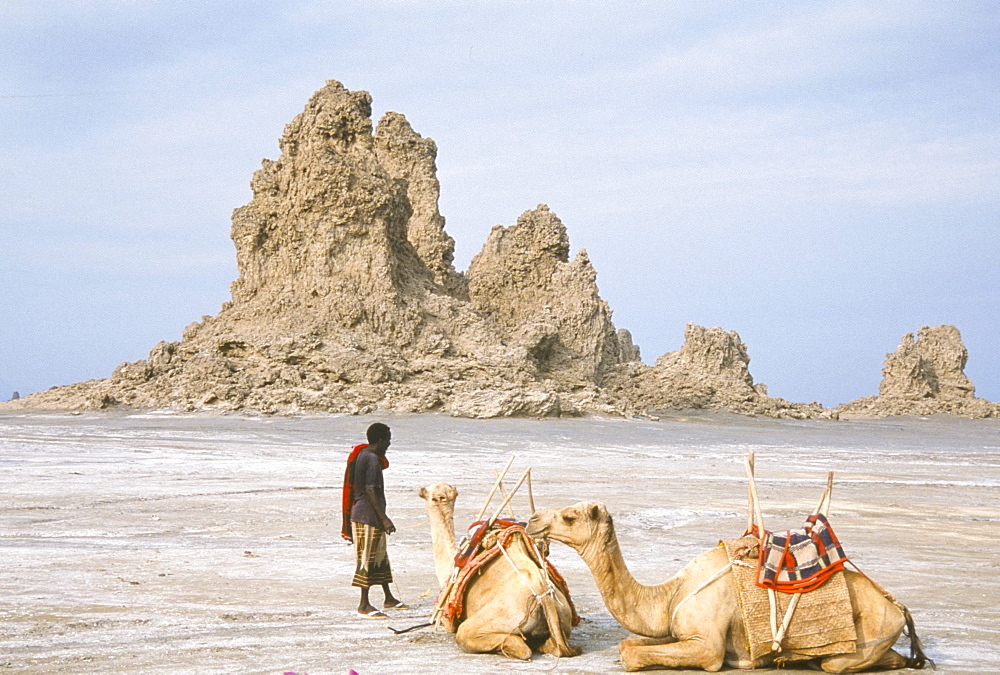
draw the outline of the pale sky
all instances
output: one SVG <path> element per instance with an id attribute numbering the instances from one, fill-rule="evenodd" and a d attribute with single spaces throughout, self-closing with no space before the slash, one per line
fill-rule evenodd
<path id="1" fill-rule="evenodd" d="M 159 340 L 177 340 L 186 324 L 218 312 L 237 276 L 230 213 L 250 200 L 249 180 L 263 157 L 277 159 L 281 130 L 329 78 L 372 93 L 375 121 L 387 110 L 402 112 L 418 132 L 437 141 L 442 214 L 456 243 L 456 267 L 465 270 L 495 224 L 512 225 L 520 213 L 544 202 L 565 222 L 573 251 L 587 249 L 617 326 L 630 329 L 647 363 L 681 346 L 687 321 L 737 331 L 749 348 L 751 374 L 775 396 L 830 406 L 877 392 L 883 360 L 907 332 L 942 323 L 958 325 L 971 356 L 966 370 L 981 397 L 1000 401 L 1000 4 L 994 2 L 570 2 L 394 2 L 151 0 L 5 0 L 0 6 L 0 286 L 0 399 L 110 374 L 119 363 L 144 358 Z"/>

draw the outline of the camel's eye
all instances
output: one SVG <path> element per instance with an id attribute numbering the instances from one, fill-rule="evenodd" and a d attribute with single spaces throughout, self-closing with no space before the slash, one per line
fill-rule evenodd
<path id="1" fill-rule="evenodd" d="M 576 520 L 575 516 L 564 515 L 563 518 L 564 523 L 568 525 L 572 525 L 574 524 Z"/>

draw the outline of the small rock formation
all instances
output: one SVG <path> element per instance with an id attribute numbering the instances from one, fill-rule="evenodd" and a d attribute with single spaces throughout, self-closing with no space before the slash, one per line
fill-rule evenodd
<path id="1" fill-rule="evenodd" d="M 925 326 L 920 329 L 916 341 L 912 333 L 905 334 L 896 352 L 887 356 L 883 370 L 883 379 L 880 384 L 879 395 L 888 398 L 920 399 L 931 398 L 948 401 L 963 401 L 974 398 L 975 387 L 963 371 L 969 357 L 957 327 L 949 325 L 941 325 L 932 328 Z"/>
<path id="2" fill-rule="evenodd" d="M 957 327 L 949 325 L 940 325 L 935 327 L 922 326 L 915 339 L 912 333 L 905 334 L 895 353 L 887 353 L 878 395 L 862 398 L 840 406 L 836 409 L 842 417 L 879 417 L 905 415 L 929 415 L 939 413 L 948 413 L 978 418 L 1000 415 L 1000 405 L 975 397 L 975 387 L 963 371 L 969 357 Z"/>
<path id="3" fill-rule="evenodd" d="M 440 186 L 437 178 L 435 160 L 438 151 L 435 142 L 416 133 L 402 114 L 388 111 L 380 121 L 374 137 L 376 154 L 384 168 L 405 190 L 409 200 L 411 213 L 407 221 L 406 237 L 423 263 L 433 275 L 435 282 L 457 297 L 464 298 L 467 294 L 465 279 L 453 267 L 454 241 L 444 230 L 445 221 L 438 209 Z"/>
<path id="4" fill-rule="evenodd" d="M 13 391 L 12 395 L 10 400 L 12 401 L 20 399 L 21 397 L 18 391 Z"/>
<path id="5" fill-rule="evenodd" d="M 640 349 L 638 345 L 634 344 L 632 336 L 630 331 L 624 328 L 620 328 L 617 332 L 618 344 L 619 347 L 618 360 L 621 363 L 641 362 Z"/>
<path id="6" fill-rule="evenodd" d="M 565 226 L 544 204 L 534 210 L 522 214 L 515 225 L 508 228 L 499 225 L 493 228 L 481 252 L 472 260 L 468 272 L 469 297 L 474 307 L 491 320 L 506 342 L 524 350 L 530 358 L 538 377 L 559 381 L 571 387 L 581 384 L 601 384 L 608 370 L 621 360 L 622 352 L 607 303 L 598 296 L 596 274 L 584 249 L 573 260 L 569 261 L 569 242 Z"/>
<path id="7" fill-rule="evenodd" d="M 755 384 L 748 368 L 750 359 L 746 346 L 735 331 L 726 332 L 720 328 L 707 328 L 689 323 L 685 330 L 685 342 L 679 351 L 667 353 L 657 359 L 655 366 L 636 369 L 615 380 L 620 394 L 651 414 L 658 414 L 668 410 L 695 409 L 727 410 L 741 414 L 800 418 L 824 416 L 823 408 L 818 403 L 800 404 L 768 396 L 765 384 Z"/>

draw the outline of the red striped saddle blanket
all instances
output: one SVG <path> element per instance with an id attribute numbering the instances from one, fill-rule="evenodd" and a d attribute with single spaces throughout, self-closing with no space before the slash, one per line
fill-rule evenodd
<path id="1" fill-rule="evenodd" d="M 807 519 L 803 529 L 780 532 L 765 532 L 761 540 L 761 551 L 759 557 L 756 582 L 758 586 L 786 593 L 798 593 L 807 592 L 820 586 L 835 572 L 841 569 L 848 560 L 841 544 L 825 516 L 815 513 Z"/>

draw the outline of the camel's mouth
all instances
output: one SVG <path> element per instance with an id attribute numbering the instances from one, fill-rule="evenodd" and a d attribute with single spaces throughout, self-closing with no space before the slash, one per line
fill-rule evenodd
<path id="1" fill-rule="evenodd" d="M 540 522 L 535 515 L 532 515 L 527 524 L 525 530 L 528 535 L 537 540 L 547 541 L 548 537 L 548 527 Z"/>

